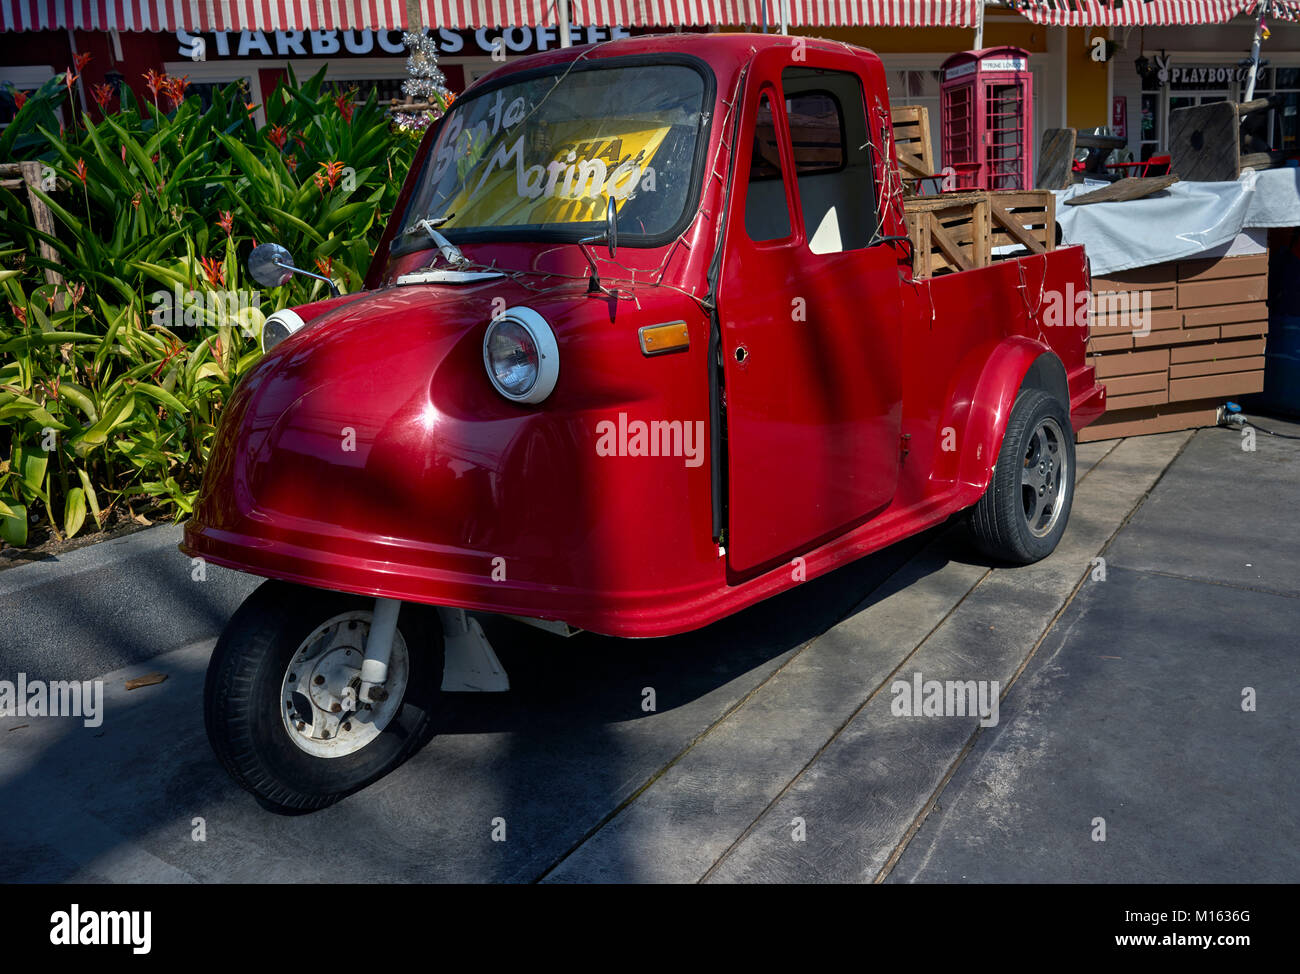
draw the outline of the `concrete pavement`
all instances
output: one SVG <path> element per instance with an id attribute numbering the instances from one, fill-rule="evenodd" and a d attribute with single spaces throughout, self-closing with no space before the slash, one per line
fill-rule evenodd
<path id="1" fill-rule="evenodd" d="M 1158 586 L 1198 586 L 1200 613 L 1170 609 L 1186 639 L 1210 639 L 1224 604 L 1250 611 L 1234 673 L 1222 676 L 1225 658 L 1207 655 L 1195 665 L 1222 674 L 1221 689 L 1253 678 L 1271 708 L 1286 700 L 1285 632 L 1296 630 L 1294 525 L 1270 529 L 1249 520 L 1242 499 L 1260 471 L 1270 472 L 1262 496 L 1294 504 L 1297 444 L 1260 437 L 1256 466 L 1216 483 L 1213 472 L 1240 459 L 1222 452 L 1231 432 L 1202 431 L 1080 446 L 1078 490 L 1069 530 L 1053 558 L 1029 568 L 991 568 L 977 559 L 956 529 L 933 531 L 696 633 L 664 640 L 622 641 L 584 634 L 568 641 L 499 619 L 487 623 L 515 687 L 507 695 L 457 695 L 450 727 L 395 773 L 331 809 L 294 819 L 270 815 L 227 779 L 208 749 L 202 726 L 202 675 L 219 626 L 255 581 L 209 567 L 208 582 L 194 583 L 166 528 L 129 536 L 134 546 L 92 554 L 60 593 L 58 569 L 38 564 L 0 573 L 3 678 L 22 668 L 64 679 L 106 671 L 107 718 L 97 730 L 67 720 L 0 718 L 0 852 L 14 881 L 535 881 L 959 880 L 1001 862 L 1001 879 L 1056 878 L 1076 852 L 1058 834 L 1106 803 L 1080 780 L 1069 797 L 1049 794 L 1062 767 L 1040 756 L 1063 744 L 1086 749 L 1094 713 L 1064 707 L 1123 707 L 1112 687 L 1081 663 L 1038 696 L 1040 674 L 1083 646 L 1113 646 L 1120 657 L 1167 597 Z M 917 673 L 928 679 L 997 681 L 1004 696 L 997 725 L 981 729 L 978 717 L 896 717 L 892 685 Z M 1108 716 L 1113 749 L 1130 763 L 1105 797 L 1170 782 L 1152 770 L 1150 746 L 1171 747 L 1188 722 L 1174 701 L 1158 700 L 1126 721 Z M 1204 733 L 1197 756 L 1218 788 L 1241 766 L 1258 786 L 1295 726 L 1261 708 L 1237 736 Z M 1221 832 L 1227 859 L 1261 832 L 1292 824 L 1276 785 L 1262 804 L 1240 794 L 1221 818 L 1189 818 Z M 1168 654 L 1132 678 L 1131 694 L 1150 693 L 1189 662 Z M 1203 850 L 1193 847 L 1167 864 L 1166 874 L 1196 880 Z M 1017 809 L 1042 857 L 1027 859 L 1009 845 Z M 125 692 L 125 679 L 153 670 L 169 674 L 164 684 Z M 39 625 L 25 618 L 38 593 L 51 601 Z M 656 688 L 658 712 L 641 712 L 642 688 Z M 506 823 L 506 842 L 492 842 L 493 819 Z M 1128 841 L 1140 841 L 1146 823 L 1125 825 Z M 1093 582 L 1098 557 L 1106 557 L 1107 582 Z M 1209 519 L 1200 535 L 1186 505 Z M 1225 524 L 1224 501 L 1242 520 Z"/>

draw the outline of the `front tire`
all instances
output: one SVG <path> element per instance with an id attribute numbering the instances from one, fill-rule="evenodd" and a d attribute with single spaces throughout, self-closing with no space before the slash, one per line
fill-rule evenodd
<path id="1" fill-rule="evenodd" d="M 440 707 L 443 654 L 442 634 L 434 609 L 409 603 L 401 606 L 389 670 L 387 701 L 358 702 L 360 668 L 375 600 L 269 580 L 248 597 L 228 623 L 209 662 L 204 693 L 205 726 L 215 754 L 234 779 L 270 810 L 293 814 L 323 808 L 371 783 L 400 764 L 428 739 Z"/>
<path id="2" fill-rule="evenodd" d="M 1042 559 L 1054 551 L 1066 527 L 1072 505 L 1075 469 L 1075 444 L 1067 408 L 1049 393 L 1034 388 L 1020 391 L 1011 412 L 996 466 L 985 494 L 971 510 L 969 523 L 975 542 L 984 554 L 994 559 L 1015 564 L 1029 564 Z"/>

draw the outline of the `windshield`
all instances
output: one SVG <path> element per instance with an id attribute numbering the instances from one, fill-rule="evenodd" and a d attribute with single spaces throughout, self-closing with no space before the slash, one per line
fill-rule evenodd
<path id="1" fill-rule="evenodd" d="M 444 119 L 406 217 L 400 250 L 429 247 L 428 233 L 414 226 L 423 219 L 453 240 L 483 236 L 575 238 L 604 229 L 609 197 L 616 202 L 620 242 L 656 245 L 654 238 L 678 231 L 692 196 L 697 149 L 704 137 L 706 83 L 702 72 L 683 64 L 575 68 L 570 64 L 457 101 Z"/>

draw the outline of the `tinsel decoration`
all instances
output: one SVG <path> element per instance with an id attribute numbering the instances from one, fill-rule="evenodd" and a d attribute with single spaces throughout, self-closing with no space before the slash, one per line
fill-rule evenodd
<path id="1" fill-rule="evenodd" d="M 409 77 L 402 83 L 401 90 L 409 99 L 427 103 L 428 107 L 414 107 L 403 110 L 403 106 L 397 106 L 392 118 L 400 131 L 420 132 L 443 114 L 452 99 L 444 75 L 438 66 L 438 50 L 434 39 L 424 31 L 405 31 L 401 37 L 408 52 L 406 67 Z"/>

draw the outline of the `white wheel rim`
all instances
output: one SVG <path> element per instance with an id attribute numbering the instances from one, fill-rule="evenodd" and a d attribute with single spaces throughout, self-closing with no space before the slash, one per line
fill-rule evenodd
<path id="1" fill-rule="evenodd" d="M 385 728 L 401 706 L 409 676 L 409 656 L 400 629 L 395 633 L 389 662 L 386 699 L 378 703 L 359 700 L 361 686 L 360 673 L 373 613 L 368 610 L 343 613 L 326 620 L 298 645 L 287 667 L 282 682 L 279 705 L 282 722 L 293 744 L 311 755 L 324 758 L 337 758 L 353 754 L 370 744 Z"/>

